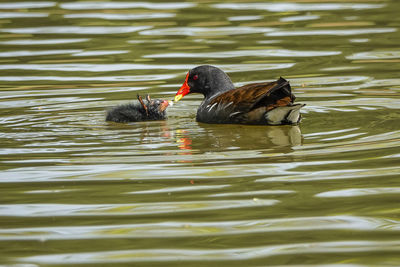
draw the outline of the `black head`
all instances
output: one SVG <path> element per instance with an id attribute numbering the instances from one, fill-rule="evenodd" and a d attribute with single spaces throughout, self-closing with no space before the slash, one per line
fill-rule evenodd
<path id="1" fill-rule="evenodd" d="M 148 117 L 153 117 L 155 118 L 166 115 L 165 111 L 169 104 L 168 101 L 159 99 L 151 99 L 149 95 L 146 96 L 146 104 L 143 100 L 142 97 L 138 95 L 138 99 L 141 105 Z"/>
<path id="2" fill-rule="evenodd" d="M 206 98 L 210 97 L 218 93 L 233 89 L 234 85 L 228 75 L 220 69 L 216 67 L 208 65 L 203 65 L 192 69 L 187 73 L 186 79 L 184 83 L 178 92 L 175 97 L 175 101 L 179 101 L 184 95 L 191 93 L 199 93 L 203 94 Z"/>

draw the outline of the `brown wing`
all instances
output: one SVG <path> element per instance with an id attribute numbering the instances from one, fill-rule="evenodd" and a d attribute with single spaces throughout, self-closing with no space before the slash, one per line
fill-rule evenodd
<path id="1" fill-rule="evenodd" d="M 260 107 L 264 107 L 268 110 L 278 106 L 286 106 L 291 104 L 295 99 L 294 95 L 291 92 L 291 88 L 288 81 L 282 78 L 274 82 L 270 82 L 249 84 L 226 92 L 211 100 L 210 105 L 211 106 L 216 103 L 221 106 L 225 106 L 229 105 L 231 108 L 231 112 L 245 113 Z"/>

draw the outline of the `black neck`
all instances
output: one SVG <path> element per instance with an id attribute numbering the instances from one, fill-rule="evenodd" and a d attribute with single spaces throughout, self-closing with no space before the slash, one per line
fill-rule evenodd
<path id="1" fill-rule="evenodd" d="M 215 68 L 214 69 L 210 69 L 209 79 L 207 81 L 204 87 L 204 88 L 203 92 L 201 92 L 205 97 L 207 99 L 211 98 L 224 92 L 234 89 L 235 87 L 232 82 L 228 75 L 219 69 Z"/>

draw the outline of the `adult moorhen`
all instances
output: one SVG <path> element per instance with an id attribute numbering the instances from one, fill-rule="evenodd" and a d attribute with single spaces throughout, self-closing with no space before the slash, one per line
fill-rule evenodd
<path id="1" fill-rule="evenodd" d="M 255 83 L 236 88 L 227 74 L 220 69 L 216 67 L 208 65 L 203 65 L 192 69 L 188 72 L 184 83 L 175 96 L 175 101 L 179 101 L 185 95 L 191 93 L 200 93 L 204 95 L 204 99 L 197 111 L 196 119 L 198 122 L 211 123 L 263 124 L 271 125 L 294 124 L 299 123 L 301 118 L 300 109 L 306 104 L 294 104 L 295 97 L 291 92 L 291 87 L 288 81 L 282 78 L 276 81 L 272 82 Z"/>
<path id="2" fill-rule="evenodd" d="M 168 101 L 164 100 L 156 99 L 151 99 L 149 95 L 146 96 L 147 105 L 145 104 L 141 96 L 137 96 L 139 103 L 131 103 L 117 106 L 112 108 L 107 111 L 106 121 L 121 122 L 133 122 L 144 121 L 161 120 L 165 120 L 167 116 L 166 113 L 166 109 L 169 105 Z"/>

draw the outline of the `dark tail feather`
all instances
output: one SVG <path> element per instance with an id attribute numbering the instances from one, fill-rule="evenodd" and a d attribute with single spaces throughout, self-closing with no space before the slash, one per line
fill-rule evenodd
<path id="1" fill-rule="evenodd" d="M 290 105 L 294 102 L 295 98 L 291 91 L 291 87 L 288 81 L 281 77 L 277 81 L 273 82 L 274 86 L 268 90 L 268 92 L 258 99 L 251 108 L 251 109 L 255 109 L 259 107 L 263 107 L 280 106 L 286 103 L 286 105 Z"/>
<path id="2" fill-rule="evenodd" d="M 269 91 L 269 95 L 273 97 L 277 100 L 281 99 L 288 96 L 291 98 L 292 102 L 295 100 L 295 96 L 292 94 L 291 87 L 288 81 L 285 79 L 281 77 L 276 81 L 277 85 L 274 87 Z"/>
<path id="3" fill-rule="evenodd" d="M 280 79 L 275 82 L 277 84 L 272 88 L 271 88 L 267 94 L 265 96 L 260 102 L 265 106 L 278 103 L 277 102 L 277 101 L 288 97 L 290 98 L 290 102 L 293 103 L 295 99 L 295 97 L 292 93 L 291 91 L 291 87 L 288 81 L 281 77 Z"/>

